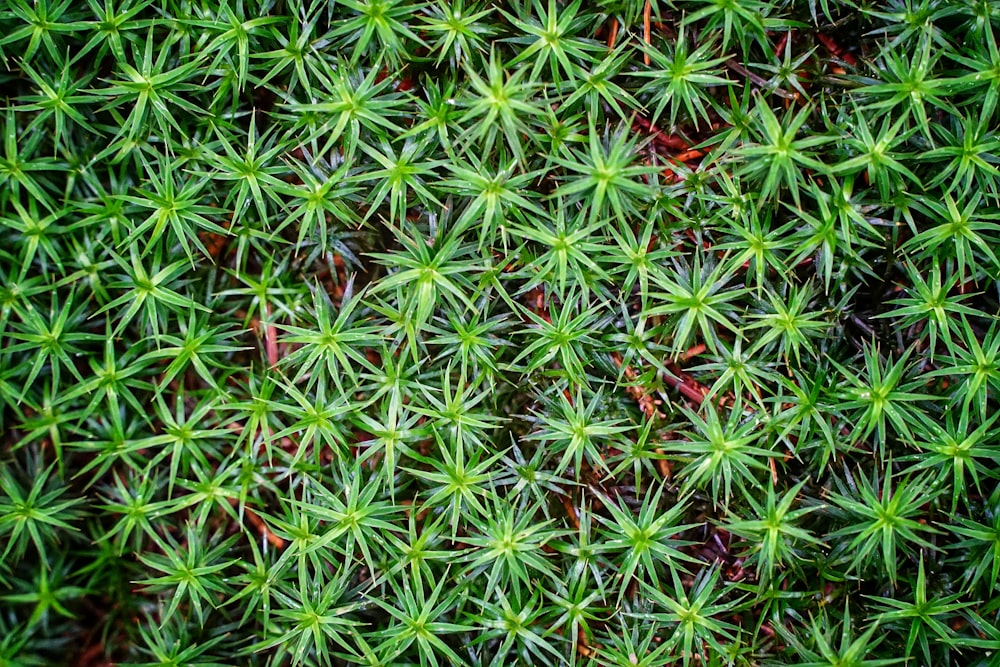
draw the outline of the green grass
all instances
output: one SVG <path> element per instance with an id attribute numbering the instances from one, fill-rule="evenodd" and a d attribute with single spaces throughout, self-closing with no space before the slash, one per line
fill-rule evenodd
<path id="1" fill-rule="evenodd" d="M 1000 5 L 990 0 L 767 1 L 683 0 L 518 1 L 240 0 L 232 4 L 178 0 L 10 0 L 0 13 L 0 665 L 510 665 L 1000 665 L 1000 206 Z"/>

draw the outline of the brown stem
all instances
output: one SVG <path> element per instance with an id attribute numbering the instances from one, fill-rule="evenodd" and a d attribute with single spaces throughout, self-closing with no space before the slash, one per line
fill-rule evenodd
<path id="1" fill-rule="evenodd" d="M 648 48 L 651 44 L 651 0 L 646 0 L 643 13 L 643 24 L 644 28 L 643 39 Z M 644 64 L 648 67 L 651 63 L 650 56 L 648 50 L 644 54 Z"/>
<path id="2" fill-rule="evenodd" d="M 611 21 L 611 25 L 610 32 L 607 42 L 608 48 L 612 50 L 615 48 L 619 27 L 619 21 L 614 17 Z"/>
<path id="3" fill-rule="evenodd" d="M 736 61 L 732 59 L 728 59 L 724 62 L 729 68 L 741 75 L 746 77 L 757 86 L 762 88 L 769 89 L 780 97 L 787 99 L 795 99 L 795 95 L 779 88 L 771 88 L 770 83 L 758 75 L 751 72 L 745 68 Z"/>

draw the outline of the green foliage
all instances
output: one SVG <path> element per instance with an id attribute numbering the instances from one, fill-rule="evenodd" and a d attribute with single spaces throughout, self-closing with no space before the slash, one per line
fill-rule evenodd
<path id="1" fill-rule="evenodd" d="M 996 1 L 525 0 L 404 3 L 400 0 L 239 0 L 235 2 L 11 0 L 0 12 L 0 664 L 259 665 L 760 665 L 994 664 L 1000 652 L 1000 426 L 1000 55 Z"/>

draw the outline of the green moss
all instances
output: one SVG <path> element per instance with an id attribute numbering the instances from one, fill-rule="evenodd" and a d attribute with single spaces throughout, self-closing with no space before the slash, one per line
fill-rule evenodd
<path id="1" fill-rule="evenodd" d="M 1000 647 L 1000 427 L 1000 259 L 997 3 L 926 0 L 851 3 L 677 0 L 667 2 L 238 0 L 234 2 L 11 0 L 0 16 L 0 665 L 429 664 L 759 665 L 995 664 Z"/>

